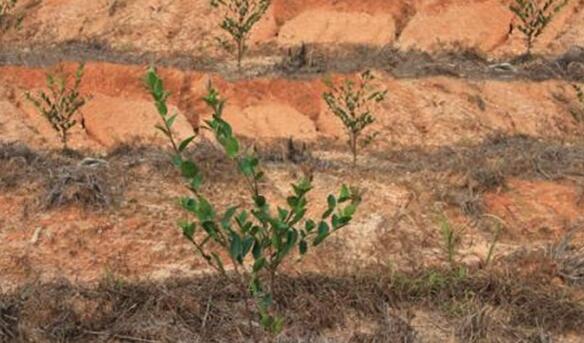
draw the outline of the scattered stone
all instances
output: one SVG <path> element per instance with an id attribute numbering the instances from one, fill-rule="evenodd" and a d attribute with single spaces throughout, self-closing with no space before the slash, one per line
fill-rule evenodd
<path id="1" fill-rule="evenodd" d="M 36 244 L 39 240 L 42 229 L 42 227 L 37 227 L 34 232 L 30 242 L 32 245 L 36 245 Z"/>
<path id="2" fill-rule="evenodd" d="M 91 158 L 87 157 L 80 161 L 78 165 L 80 167 L 96 167 L 106 165 L 108 165 L 108 162 L 105 160 L 101 159 Z"/>
<path id="3" fill-rule="evenodd" d="M 513 73 L 517 72 L 517 68 L 515 67 L 510 63 L 499 63 L 495 64 L 489 65 L 489 69 L 490 69 L 496 72 L 509 73 Z"/>

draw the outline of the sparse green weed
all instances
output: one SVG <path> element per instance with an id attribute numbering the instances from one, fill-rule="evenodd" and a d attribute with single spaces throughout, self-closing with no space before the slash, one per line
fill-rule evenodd
<path id="1" fill-rule="evenodd" d="M 440 226 L 441 234 L 443 241 L 444 247 L 443 247 L 447 257 L 447 261 L 448 261 L 450 265 L 454 265 L 459 243 L 460 243 L 460 235 L 458 231 L 453 228 L 448 218 L 444 214 L 440 219 Z"/>

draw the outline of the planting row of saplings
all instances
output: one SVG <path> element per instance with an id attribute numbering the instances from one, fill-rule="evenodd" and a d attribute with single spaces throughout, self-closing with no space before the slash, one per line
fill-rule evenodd
<path id="1" fill-rule="evenodd" d="M 272 335 L 282 331 L 283 319 L 275 313 L 272 306 L 274 282 L 278 269 L 286 258 L 295 250 L 302 255 L 320 244 L 335 232 L 349 225 L 362 199 L 358 188 L 342 185 L 337 195 L 330 194 L 326 199 L 327 209 L 317 218 L 305 218 L 310 209 L 307 196 L 312 188 L 312 177 L 307 175 L 292 185 L 292 193 L 283 207 L 273 205 L 263 194 L 260 183 L 264 176 L 259 159 L 252 150 L 243 148 L 234 133 L 231 126 L 222 116 L 225 103 L 218 91 L 210 87 L 204 100 L 212 112 L 212 117 L 204 123 L 203 129 L 213 132 L 217 142 L 224 150 L 226 157 L 234 162 L 246 182 L 253 205 L 249 209 L 236 206 L 220 209 L 213 205 L 202 192 L 203 174 L 196 162 L 187 158 L 186 152 L 197 138 L 197 134 L 178 142 L 173 127 L 178 114 L 169 112 L 167 101 L 169 94 L 164 88 L 162 81 L 154 69 L 150 69 L 145 81 L 163 122 L 156 127 L 168 140 L 172 149 L 171 162 L 180 170 L 192 195 L 181 199 L 181 205 L 194 219 L 179 222 L 182 233 L 211 267 L 239 287 L 244 294 L 256 304 L 256 312 L 248 308 L 250 331 L 253 327 L 254 313 L 258 313 L 261 326 Z M 327 81 L 329 89 L 322 95 L 330 109 L 346 127 L 349 147 L 356 165 L 360 147 L 368 144 L 373 137 L 364 135 L 365 129 L 375 121 L 374 108 L 385 98 L 387 91 L 375 87 L 373 75 L 368 70 L 359 76 L 357 80 L 347 79 L 337 84 Z M 77 125 L 76 114 L 85 105 L 89 98 L 80 93 L 84 67 L 81 63 L 73 77 L 63 71 L 47 75 L 47 91 L 41 91 L 36 94 L 26 93 L 27 98 L 50 123 L 58 134 L 64 151 L 68 151 L 69 131 Z"/>
<path id="2" fill-rule="evenodd" d="M 268 335 L 274 337 L 283 330 L 284 320 L 276 311 L 274 291 L 279 269 L 286 260 L 296 253 L 303 255 L 316 248 L 336 232 L 348 226 L 353 219 L 363 199 L 358 187 L 340 185 L 340 190 L 326 198 L 326 208 L 320 216 L 308 219 L 307 213 L 313 213 L 308 198 L 313 180 L 309 174 L 292 184 L 291 192 L 285 203 L 277 205 L 267 198 L 260 185 L 264 175 L 260 161 L 253 150 L 244 148 L 223 116 L 226 103 L 217 89 L 210 86 L 204 100 L 213 115 L 203 123 L 203 129 L 210 131 L 223 150 L 227 159 L 231 160 L 248 187 L 250 204 L 220 208 L 209 200 L 201 186 L 206 182 L 197 162 L 188 158 L 187 151 L 195 145 L 197 134 L 179 141 L 172 128 L 178 114 L 169 112 L 167 101 L 170 95 L 165 89 L 162 81 L 154 68 L 150 68 L 146 76 L 146 83 L 162 122 L 156 127 L 167 139 L 172 151 L 169 162 L 177 167 L 184 179 L 184 184 L 190 194 L 181 198 L 180 203 L 187 215 L 178 224 L 184 236 L 211 268 L 235 285 L 245 297 L 244 301 L 248 320 L 249 332 L 253 333 L 256 320 Z M 338 84 L 327 82 L 328 90 L 322 95 L 330 110 L 342 123 L 346 129 L 352 160 L 356 164 L 360 149 L 375 137 L 366 133 L 366 129 L 375 121 L 375 107 L 386 98 L 387 92 L 376 85 L 372 73 L 366 71 L 357 78 L 348 78 Z M 69 130 L 77 124 L 76 114 L 89 100 L 80 93 L 84 67 L 81 63 L 72 79 L 65 72 L 47 75 L 47 90 L 36 94 L 26 93 L 27 97 L 58 133 L 64 150 L 68 149 Z M 270 0 L 214 0 L 214 5 L 226 11 L 221 27 L 232 36 L 239 67 L 247 48 L 246 42 L 249 32 L 267 10 Z M 518 0 L 514 11 L 525 25 L 522 30 L 527 36 L 527 54 L 533 42 L 565 2 L 554 5 L 552 0 L 540 8 L 529 1 Z M 583 103 L 584 97 L 581 88 L 575 86 Z"/>
<path id="3" fill-rule="evenodd" d="M 255 309 L 247 307 L 251 332 L 256 315 L 267 333 L 274 335 L 281 331 L 284 321 L 275 311 L 273 291 L 279 268 L 290 255 L 296 253 L 303 255 L 318 246 L 335 232 L 349 225 L 363 199 L 358 187 L 341 185 L 338 193 L 329 195 L 326 199 L 327 207 L 320 217 L 306 218 L 307 213 L 313 213 L 307 197 L 312 188 L 312 178 L 308 174 L 292 185 L 292 191 L 284 206 L 277 206 L 264 196 L 260 186 L 264 177 L 260 161 L 253 149 L 244 148 L 223 116 L 226 103 L 211 85 L 204 100 L 212 114 L 211 118 L 203 123 L 202 129 L 212 132 L 218 144 L 222 147 L 227 159 L 231 160 L 248 186 L 250 205 L 219 208 L 208 200 L 203 191 L 203 174 L 196 162 L 189 159 L 187 151 L 195 147 L 197 135 L 193 135 L 181 141 L 177 140 L 173 127 L 178 114 L 169 112 L 167 101 L 170 95 L 165 89 L 162 80 L 152 67 L 146 75 L 146 83 L 161 119 L 161 124 L 156 127 L 168 140 L 172 152 L 168 162 L 176 166 L 186 181 L 185 186 L 192 194 L 181 199 L 180 203 L 190 219 L 180 221 L 179 226 L 184 236 L 210 267 L 235 284 L 246 297 L 245 305 L 255 304 Z M 375 136 L 366 135 L 366 129 L 375 119 L 374 109 L 387 96 L 387 91 L 379 89 L 371 72 L 365 72 L 354 79 L 346 79 L 336 84 L 327 80 L 328 88 L 323 97 L 331 112 L 335 114 L 346 128 L 348 145 L 355 164 L 361 148 Z M 77 124 L 75 114 L 88 100 L 79 91 L 83 76 L 83 65 L 80 65 L 73 78 L 65 73 L 47 75 L 48 91 L 35 95 L 27 93 L 27 97 L 50 122 L 60 137 L 64 151 L 68 149 L 68 131 Z M 455 241 L 449 230 L 444 230 L 445 242 Z M 578 94 L 584 109 L 584 96 L 579 88 Z"/>
<path id="4" fill-rule="evenodd" d="M 216 37 L 216 41 L 225 51 L 234 56 L 238 66 L 241 70 L 242 62 L 249 49 L 248 41 L 253 28 L 264 16 L 272 4 L 272 0 L 210 0 L 210 4 L 220 13 L 221 18 L 219 26 L 225 32 L 225 36 Z M 515 17 L 517 24 L 511 24 L 513 29 L 515 28 L 523 34 L 525 45 L 525 56 L 530 56 L 535 42 L 548 26 L 556 15 L 568 4 L 569 0 L 513 0 L 509 8 Z M 27 7 L 22 0 L 0 0 L 0 34 L 12 25 L 21 25 Z M 15 13 L 16 6 L 19 2 L 23 2 L 23 10 Z"/>

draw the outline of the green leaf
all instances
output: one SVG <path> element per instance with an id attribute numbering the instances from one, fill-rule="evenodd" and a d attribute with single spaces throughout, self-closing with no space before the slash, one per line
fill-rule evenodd
<path id="1" fill-rule="evenodd" d="M 330 229 L 327 223 L 323 221 L 321 221 L 318 228 L 318 234 L 314 241 L 314 246 L 316 246 L 323 242 L 322 241 L 328 237 L 330 230 Z"/>
<path id="2" fill-rule="evenodd" d="M 274 334 L 276 335 L 281 333 L 283 329 L 284 325 L 284 318 L 280 317 L 275 317 L 272 324 L 271 330 L 272 334 Z"/>
<path id="3" fill-rule="evenodd" d="M 342 211 L 342 215 L 345 217 L 352 217 L 356 211 L 357 210 L 357 206 L 356 204 L 352 204 L 348 206 Z"/>
<path id="4" fill-rule="evenodd" d="M 338 202 L 342 203 L 347 201 L 350 200 L 351 196 L 351 193 L 349 189 L 346 185 L 342 185 L 339 198 L 338 197 Z"/>
<path id="5" fill-rule="evenodd" d="M 183 177 L 188 178 L 193 178 L 198 175 L 199 171 L 199 170 L 197 166 L 194 162 L 187 160 L 186 161 L 182 161 L 181 166 L 180 166 Z"/>
<path id="6" fill-rule="evenodd" d="M 203 197 L 199 197 L 199 204 L 197 213 L 196 213 L 198 217 L 201 222 L 211 221 L 215 218 L 215 213 L 213 208 L 211 204 Z"/>
<path id="7" fill-rule="evenodd" d="M 280 237 L 276 234 L 275 233 L 272 237 L 271 242 L 272 246 L 276 251 L 280 250 L 281 246 L 281 241 Z"/>
<path id="8" fill-rule="evenodd" d="M 228 229 L 230 225 L 229 224 L 231 221 L 235 213 L 238 208 L 238 206 L 235 206 L 231 207 L 225 212 L 221 221 L 221 224 L 223 228 L 227 230 Z"/>
<path id="9" fill-rule="evenodd" d="M 157 129 L 163 133 L 164 135 L 168 137 L 170 134 L 168 130 L 166 128 L 159 124 L 156 124 L 155 127 Z"/>
<path id="10" fill-rule="evenodd" d="M 351 217 L 338 217 L 337 215 L 333 215 L 332 219 L 332 223 L 334 230 L 337 230 L 341 228 L 349 223 L 351 219 Z"/>
<path id="11" fill-rule="evenodd" d="M 262 258 L 257 259 L 254 264 L 253 267 L 253 272 L 256 273 L 262 269 L 265 265 L 266 264 L 266 260 L 264 257 L 260 257 Z"/>
<path id="12" fill-rule="evenodd" d="M 329 195 L 327 199 L 327 201 L 329 209 L 334 209 L 336 206 L 336 200 L 334 196 L 333 195 Z"/>
<path id="13" fill-rule="evenodd" d="M 166 124 L 167 127 L 170 128 L 172 127 L 178 115 L 179 114 L 175 114 L 165 120 Z"/>
<path id="14" fill-rule="evenodd" d="M 207 233 L 210 236 L 215 240 L 217 239 L 217 227 L 215 223 L 211 221 L 207 221 L 202 223 L 203 228 Z"/>
<path id="15" fill-rule="evenodd" d="M 296 243 L 298 239 L 298 233 L 296 230 L 292 229 L 288 231 L 287 237 L 286 244 L 283 250 L 283 254 L 281 255 L 286 255 L 292 248 Z"/>
<path id="16" fill-rule="evenodd" d="M 290 212 L 285 209 L 278 207 L 278 218 L 282 221 L 286 219 L 289 213 Z"/>
<path id="17" fill-rule="evenodd" d="M 195 213 L 197 212 L 197 203 L 195 199 L 189 197 L 185 197 L 181 199 L 181 206 L 186 210 L 190 212 Z"/>
<path id="18" fill-rule="evenodd" d="M 181 142 L 178 148 L 179 152 L 183 152 L 188 146 L 196 137 L 196 135 L 192 135 L 194 136 L 191 136 Z"/>
<path id="19" fill-rule="evenodd" d="M 327 218 L 333 213 L 334 209 L 335 208 L 329 208 L 323 213 L 322 218 L 323 220 Z"/>
<path id="20" fill-rule="evenodd" d="M 244 259 L 253 247 L 255 241 L 253 237 L 247 236 L 242 241 L 242 245 L 241 258 Z"/>
<path id="21" fill-rule="evenodd" d="M 260 208 L 265 206 L 267 202 L 265 197 L 260 195 L 261 196 L 254 197 L 254 200 L 257 207 L 261 207 Z"/>
<path id="22" fill-rule="evenodd" d="M 262 248 L 261 243 L 257 240 L 256 239 L 252 250 L 252 254 L 253 256 L 256 260 L 262 257 Z"/>
<path id="23" fill-rule="evenodd" d="M 196 190 L 199 190 L 201 187 L 203 179 L 203 177 L 201 173 L 199 173 L 191 179 L 191 187 Z"/>
<path id="24" fill-rule="evenodd" d="M 155 103 L 158 111 L 160 115 L 165 116 L 168 114 L 168 108 L 166 104 L 166 103 L 161 100 Z M 168 126 L 168 122 L 167 120 L 167 124 Z M 174 119 L 173 120 L 174 122 Z M 170 128 L 170 125 L 169 126 Z"/>
<path id="25" fill-rule="evenodd" d="M 240 227 L 244 227 L 245 226 L 247 222 L 248 214 L 246 210 L 242 210 L 239 215 L 235 218 L 236 220 L 236 221 Z"/>
<path id="26" fill-rule="evenodd" d="M 254 157 L 246 156 L 241 160 L 239 165 L 240 169 L 245 176 L 250 177 L 255 177 L 255 169 L 260 161 L 258 159 Z"/>
<path id="27" fill-rule="evenodd" d="M 293 226 L 299 222 L 305 215 L 307 211 L 306 209 L 301 209 L 303 210 L 298 211 L 292 219 L 289 224 L 291 226 Z"/>
<path id="28" fill-rule="evenodd" d="M 229 137 L 226 137 L 223 143 L 225 149 L 227 154 L 230 158 L 235 158 L 237 155 L 239 151 L 239 144 L 236 138 L 232 136 L 227 136 Z"/>
<path id="29" fill-rule="evenodd" d="M 187 222 L 189 223 L 184 223 L 180 224 L 181 230 L 182 228 L 183 235 L 191 241 L 193 240 L 194 232 L 195 234 L 196 224 L 192 222 Z"/>
<path id="30" fill-rule="evenodd" d="M 181 155 L 177 154 L 172 157 L 172 163 L 175 167 L 180 168 L 180 167 L 182 163 L 182 159 Z"/>
<path id="31" fill-rule="evenodd" d="M 231 238 L 230 248 L 229 250 L 231 257 L 241 263 L 242 261 L 241 257 L 242 249 L 242 241 L 239 235 L 232 233 Z"/>
<path id="32" fill-rule="evenodd" d="M 305 240 L 301 240 L 299 244 L 299 253 L 302 255 L 306 254 L 306 253 L 308 249 L 308 245 L 306 241 Z"/>
<path id="33" fill-rule="evenodd" d="M 305 224 L 305 231 L 308 233 L 312 232 L 312 231 L 316 226 L 315 222 L 312 220 L 307 220 Z"/>

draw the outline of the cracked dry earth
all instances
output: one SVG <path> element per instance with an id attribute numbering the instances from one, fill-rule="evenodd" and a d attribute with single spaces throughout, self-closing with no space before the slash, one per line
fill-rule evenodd
<path id="1" fill-rule="evenodd" d="M 380 265 L 408 272 L 446 264 L 440 228 L 446 218 L 461 236 L 456 259 L 470 268 L 482 265 L 495 238 L 495 261 L 546 249 L 584 225 L 584 124 L 576 119 L 584 112 L 571 84 L 584 82 L 584 1 L 571 1 L 536 43 L 537 61 L 516 66 L 520 72 L 490 73 L 488 65 L 508 61 L 523 50 L 519 32 L 508 32 L 513 19 L 507 8 L 509 1 L 412 0 L 386 1 L 277 0 L 253 32 L 251 54 L 241 74 L 215 43 L 217 17 L 206 0 L 47 0 L 21 2 L 16 9 L 25 15 L 21 24 L 0 36 L 0 277 L 0 289 L 6 293 L 30 282 L 51 282 L 62 277 L 76 284 L 92 284 L 113 273 L 129 280 L 163 280 L 200 275 L 208 270 L 177 231 L 174 219 L 182 216 L 175 200 L 184 193 L 177 174 L 168 164 L 164 141 L 153 128 L 159 119 L 141 80 L 148 64 L 157 63 L 171 93 L 172 109 L 179 114 L 176 125 L 179 136 L 187 138 L 210 113 L 201 100 L 210 81 L 228 100 L 225 116 L 239 136 L 258 149 L 268 176 L 262 186 L 274 201 L 285 201 L 289 184 L 307 169 L 313 170 L 315 188 L 310 199 L 323 208 L 326 195 L 343 183 L 356 184 L 364 190 L 365 200 L 355 221 L 322 247 L 322 252 L 284 266 L 290 276 L 309 271 L 325 275 L 355 271 L 370 265 Z M 71 71 L 81 59 L 87 62 L 81 91 L 92 97 L 81 113 L 85 126 L 74 128 L 70 144 L 83 155 L 105 159 L 98 178 L 107 193 L 107 205 L 95 207 L 73 200 L 57 206 L 47 205 L 54 179 L 77 164 L 78 158 L 58 155 L 59 143 L 51 128 L 24 98 L 25 92 L 44 88 L 44 74 L 58 61 Z M 343 128 L 321 100 L 324 76 L 337 80 L 357 73 L 371 67 L 378 83 L 390 91 L 371 130 L 380 134 L 353 169 L 345 146 Z M 215 147 L 202 139 L 193 150 L 210 182 L 205 188 L 215 202 L 225 206 L 245 200 L 237 194 L 245 187 Z M 453 334 L 452 324 L 434 309 L 418 309 L 414 324 L 423 339 L 430 342 L 466 341 Z M 314 68 L 282 71 L 289 53 L 305 42 L 317 56 Z M 306 145 L 299 162 L 290 154 L 288 139 Z M 556 334 L 557 341 L 580 342 L 583 333 L 563 332 Z M 328 333 L 333 341 L 346 339 L 349 331 L 368 330 L 362 326 Z M 571 287 L 564 278 L 555 277 L 557 288 Z M 398 66 L 382 57 L 389 48 Z M 572 244 L 582 247 L 584 235 L 576 235 Z M 417 56 L 425 67 L 407 62 Z M 561 69 L 561 73 L 549 72 L 548 66 Z M 428 324 L 438 321 L 446 330 Z M 570 289 L 582 297 L 581 287 Z"/>

